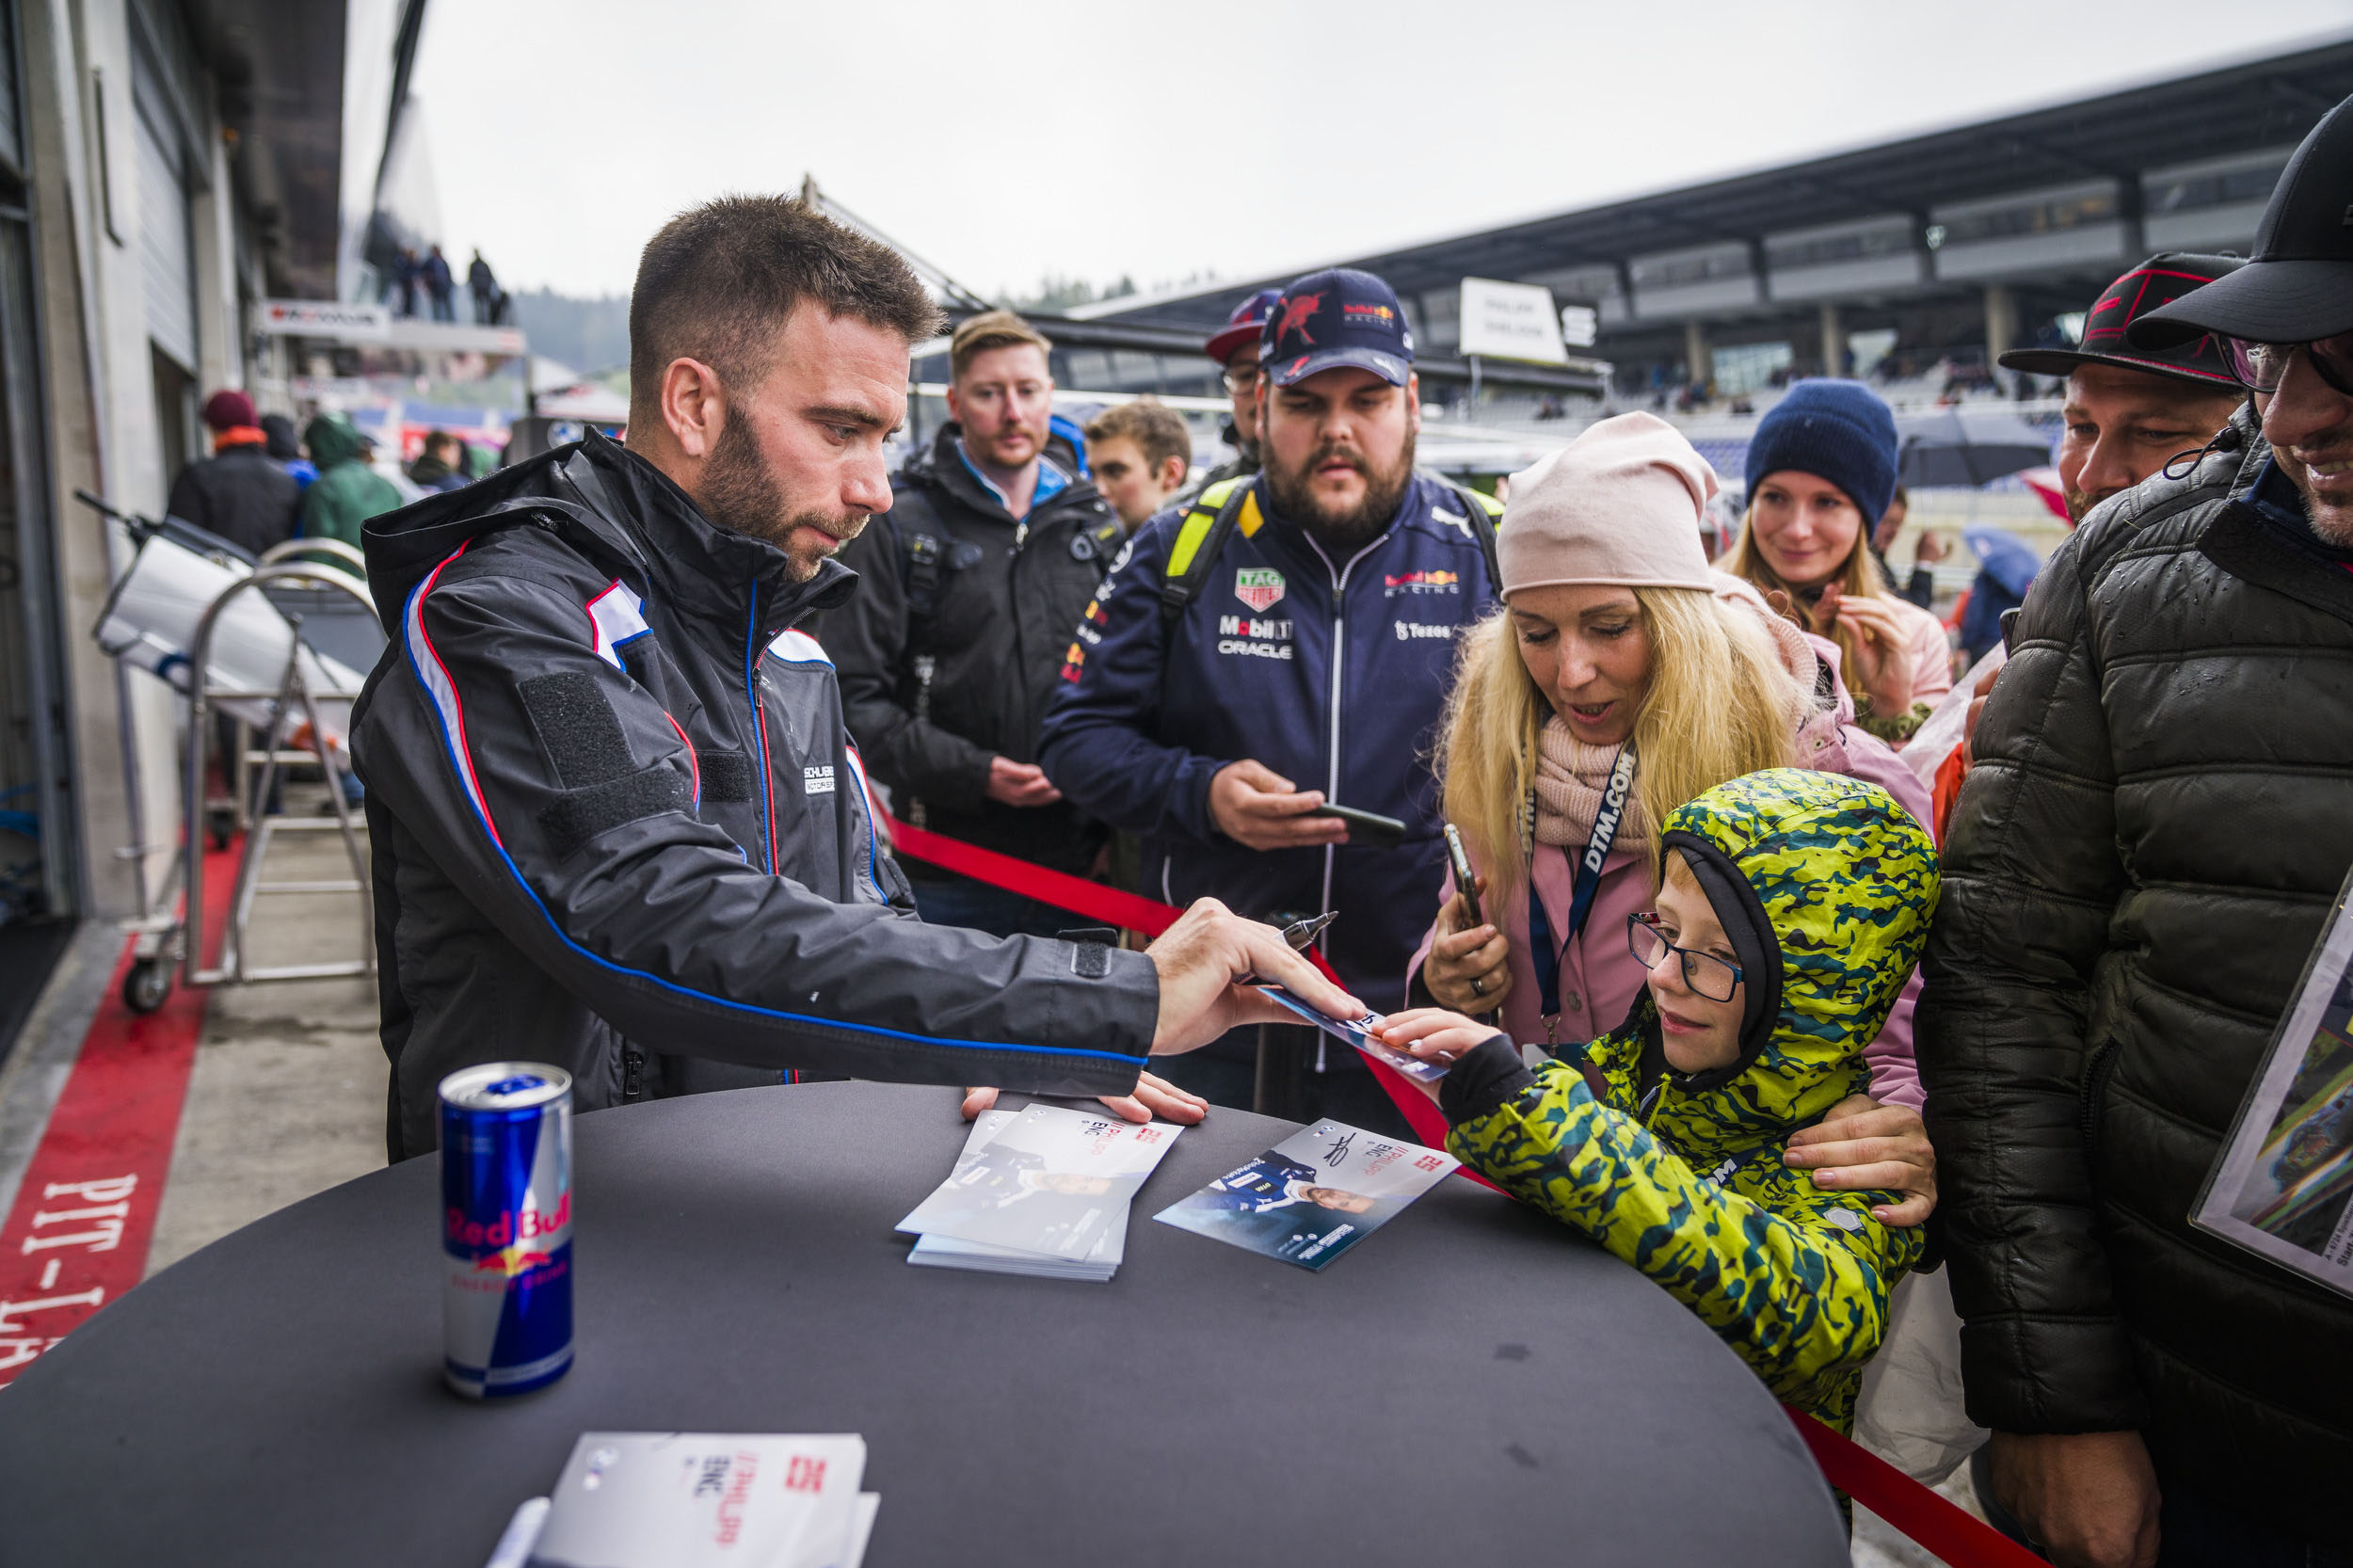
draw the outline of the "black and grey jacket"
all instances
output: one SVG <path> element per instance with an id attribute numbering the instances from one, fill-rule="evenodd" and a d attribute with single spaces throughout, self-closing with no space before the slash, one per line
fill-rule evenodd
<path id="1" fill-rule="evenodd" d="M 1000 940 L 914 920 L 897 869 L 875 843 L 856 753 L 843 731 L 833 665 L 796 621 L 851 597 L 858 579 L 834 562 L 795 584 L 781 551 L 711 524 L 677 487 L 642 459 L 595 438 L 370 521 L 364 537 L 372 582 L 392 642 L 358 702 L 353 733 L 373 841 L 383 1041 L 392 1064 L 389 1146 L 395 1160 L 435 1147 L 437 1081 L 459 1066 L 505 1057 L 549 1062 L 572 1072 L 579 1108 L 776 1079 L 784 1068 L 943 1084 L 994 1082 L 1035 1092 L 1096 1095 L 1130 1089 L 1155 1028 L 1158 978 L 1143 955 L 1035 938 Z"/>
<path id="2" fill-rule="evenodd" d="M 2293 503 L 2269 509 L 2267 450 L 2244 411 L 2185 476 L 2154 478 L 2102 504 L 2055 553 L 2026 597 L 1946 837 L 1942 901 L 1926 954 L 1915 1046 L 1939 1176 L 1970 1416 L 1982 1425 L 2024 1434 L 2140 1430 L 2164 1487 L 2188 1488 L 2295 1534 L 2353 1543 L 2337 1490 L 2353 1461 L 2353 1303 L 2191 1226 L 2188 1217 L 2353 858 L 2353 565 L 2329 559 Z"/>
<path id="3" fill-rule="evenodd" d="M 923 826 L 1064 872 L 1086 873 L 1108 832 L 1066 803 L 1032 808 L 1007 807 L 985 796 L 992 757 L 1034 763 L 1044 711 L 1056 691 L 1077 628 L 1126 533 L 1090 482 L 1074 477 L 1017 521 L 968 467 L 961 453 L 959 427 L 952 423 L 893 479 L 894 502 L 840 557 L 860 574 L 862 588 L 853 600 L 824 616 L 822 635 L 839 665 L 847 723 L 876 777 L 894 791 L 894 809 L 905 814 L 920 800 Z M 1076 465 L 1058 446 L 1047 456 L 1066 477 Z"/>

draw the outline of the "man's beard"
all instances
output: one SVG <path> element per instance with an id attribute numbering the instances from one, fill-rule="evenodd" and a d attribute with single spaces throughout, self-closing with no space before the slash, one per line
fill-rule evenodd
<path id="1" fill-rule="evenodd" d="M 2324 544 L 2336 549 L 2353 549 L 2353 507 L 2320 501 L 2310 489 L 2306 466 L 2289 452 L 2274 445 L 2274 459 L 2295 487 L 2302 502 L 2306 520 L 2313 535 Z M 2342 460 L 2345 454 L 2332 449 L 2325 454 L 2329 460 Z"/>
<path id="2" fill-rule="evenodd" d="M 1328 441 L 1321 443 L 1297 469 L 1287 472 L 1275 464 L 1271 451 L 1263 453 L 1269 493 L 1276 512 L 1298 524 L 1327 549 L 1353 552 L 1379 536 L 1392 521 L 1413 476 L 1417 437 L 1408 429 L 1396 463 L 1386 471 L 1376 470 L 1361 452 Z M 1327 511 L 1313 491 L 1312 477 L 1317 467 L 1337 456 L 1364 476 L 1366 489 L 1358 504 L 1337 516 Z"/>
<path id="3" fill-rule="evenodd" d="M 782 486 L 763 459 L 744 423 L 730 419 L 723 427 L 702 475 L 698 503 L 705 515 L 719 527 L 776 545 L 788 557 L 791 580 L 805 583 L 814 576 L 823 561 L 863 530 L 868 515 L 811 509 L 787 516 Z M 813 547 L 793 537 L 804 526 L 823 532 L 836 542 L 830 547 Z"/>

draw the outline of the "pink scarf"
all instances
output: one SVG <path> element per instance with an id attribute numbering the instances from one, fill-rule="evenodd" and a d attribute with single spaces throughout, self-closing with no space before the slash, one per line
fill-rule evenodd
<path id="1" fill-rule="evenodd" d="M 1536 799 L 1535 840 L 1542 844 L 1582 846 L 1589 841 L 1620 747 L 1589 745 L 1577 740 L 1563 720 L 1550 717 L 1540 734 Z M 1637 795 L 1629 797 L 1613 841 L 1613 846 L 1639 847 L 1647 845 L 1653 834 Z"/>

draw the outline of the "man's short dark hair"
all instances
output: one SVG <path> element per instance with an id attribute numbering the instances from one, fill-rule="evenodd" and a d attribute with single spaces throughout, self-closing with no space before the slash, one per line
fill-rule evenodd
<path id="1" fill-rule="evenodd" d="M 1149 468 L 1156 471 L 1171 456 L 1190 467 L 1192 458 L 1190 433 L 1179 415 L 1155 399 L 1147 396 L 1106 408 L 1084 426 L 1083 434 L 1090 442 L 1122 439 L 1132 440 Z"/>
<path id="2" fill-rule="evenodd" d="M 630 304 L 632 407 L 655 404 L 665 367 L 681 357 L 710 364 L 726 382 L 760 375 L 775 335 L 798 305 L 811 301 L 834 315 L 855 317 L 915 342 L 936 335 L 944 324 L 940 312 L 907 263 L 888 247 L 836 223 L 802 201 L 779 196 L 729 196 L 676 216 L 648 241 L 642 254 Z"/>

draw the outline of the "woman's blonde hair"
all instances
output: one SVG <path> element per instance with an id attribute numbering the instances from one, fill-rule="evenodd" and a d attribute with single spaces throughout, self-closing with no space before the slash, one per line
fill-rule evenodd
<path id="1" fill-rule="evenodd" d="M 1721 568 L 1749 582 L 1762 593 L 1781 592 L 1789 601 L 1788 616 L 1802 630 L 1833 639 L 1841 649 L 1843 669 L 1850 673 L 1858 668 L 1856 636 L 1849 624 L 1841 618 L 1823 625 L 1815 609 L 1769 565 L 1755 540 L 1753 522 L 1754 497 L 1750 498 L 1739 536 Z M 1847 561 L 1833 578 L 1844 598 L 1897 597 L 1868 545 L 1874 522 L 1865 518 Z"/>
<path id="2" fill-rule="evenodd" d="M 1746 608 L 1725 604 L 1703 588 L 1635 587 L 1650 653 L 1649 674 L 1632 730 L 1638 763 L 1634 791 L 1654 834 L 1673 809 L 1714 786 L 1760 769 L 1790 765 L 1808 695 L 1777 659 L 1765 632 Z M 1538 770 L 1539 736 L 1552 710 L 1519 653 L 1517 634 L 1508 609 L 1499 609 L 1476 627 L 1464 642 L 1437 759 L 1446 817 L 1462 832 L 1487 876 L 1489 910 L 1517 887 L 1533 850 L 1532 799 Z"/>

